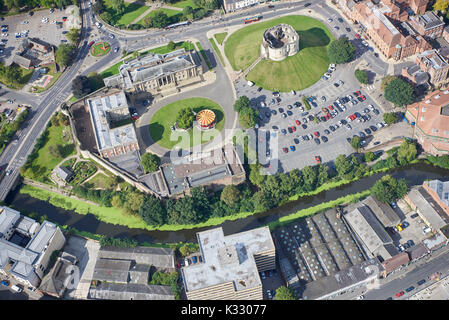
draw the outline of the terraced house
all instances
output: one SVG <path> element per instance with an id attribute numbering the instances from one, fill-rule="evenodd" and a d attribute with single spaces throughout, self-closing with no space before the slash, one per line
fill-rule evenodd
<path id="1" fill-rule="evenodd" d="M 203 73 L 201 61 L 196 52 L 188 51 L 181 49 L 165 54 L 155 54 L 151 53 L 125 62 L 119 67 L 119 74 L 104 79 L 104 82 L 107 87 L 115 87 L 132 92 L 148 92 L 154 95 L 161 94 L 166 94 L 178 92 L 180 88 L 203 80 L 202 73 Z"/>

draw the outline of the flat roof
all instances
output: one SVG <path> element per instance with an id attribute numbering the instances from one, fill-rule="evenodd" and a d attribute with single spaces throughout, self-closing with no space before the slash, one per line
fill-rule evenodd
<path id="1" fill-rule="evenodd" d="M 7 233 L 9 229 L 13 227 L 15 223 L 19 220 L 20 216 L 20 212 L 17 211 L 7 207 L 0 207 L 0 238 L 5 236 L 4 235 Z"/>
<path id="2" fill-rule="evenodd" d="M 104 259 L 100 258 L 96 262 L 92 279 L 113 282 L 117 282 L 126 283 L 128 280 L 128 273 L 130 269 L 131 264 L 131 260 Z"/>
<path id="3" fill-rule="evenodd" d="M 169 248 L 162 248 L 148 247 L 138 246 L 133 248 L 101 247 L 98 253 L 98 258 L 118 259 L 133 260 L 140 264 L 147 264 L 152 265 L 156 267 L 163 268 L 175 268 L 174 255 L 174 251 Z"/>
<path id="4" fill-rule="evenodd" d="M 129 283 L 125 284 L 117 283 L 104 283 L 102 282 L 94 288 L 89 288 L 89 296 L 91 299 L 114 300 L 174 300 L 174 295 L 168 286 L 143 284 Z"/>
<path id="5" fill-rule="evenodd" d="M 435 229 L 439 229 L 443 227 L 448 224 L 449 218 L 442 208 L 438 205 L 422 186 L 421 186 L 410 189 L 408 196 L 412 201 L 418 208 L 420 214 L 424 216 L 426 220 L 430 223 L 431 227 Z"/>
<path id="6" fill-rule="evenodd" d="M 183 277 L 185 285 L 186 292 L 192 291 L 228 282 L 233 282 L 236 290 L 237 291 L 255 287 L 261 285 L 261 282 L 253 255 L 272 250 L 276 250 L 268 227 L 264 227 L 238 233 L 232 235 L 224 236 L 223 228 L 215 228 L 197 233 L 198 241 L 204 262 L 195 264 L 182 268 Z"/>
<path id="7" fill-rule="evenodd" d="M 429 188 L 435 192 L 440 200 L 442 202 L 446 205 L 449 206 L 449 181 L 431 180 L 433 181 L 428 181 L 428 184 Z"/>
<path id="8" fill-rule="evenodd" d="M 110 128 L 108 120 L 107 113 L 118 109 L 128 108 L 126 97 L 124 91 L 120 91 L 116 93 L 93 98 L 87 100 L 96 140 L 99 151 L 106 149 L 129 144 L 137 142 L 136 134 L 132 123 L 127 124 L 114 128 Z"/>

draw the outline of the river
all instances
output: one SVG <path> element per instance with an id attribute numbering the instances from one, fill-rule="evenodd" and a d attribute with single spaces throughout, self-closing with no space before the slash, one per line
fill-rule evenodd
<path id="1" fill-rule="evenodd" d="M 203 230 L 213 228 L 209 227 L 175 231 L 150 231 L 142 229 L 133 229 L 123 226 L 98 221 L 94 215 L 81 215 L 71 211 L 62 209 L 45 202 L 20 193 L 18 188 L 10 193 L 5 201 L 7 205 L 12 205 L 19 210 L 33 211 L 39 215 L 46 215 L 48 220 L 73 227 L 79 230 L 114 237 L 125 237 L 134 239 L 139 242 L 160 243 L 172 243 L 182 241 L 196 242 L 196 233 Z M 245 218 L 233 221 L 227 221 L 220 225 L 223 229 L 225 234 L 231 234 L 262 226 L 281 217 L 315 205 L 333 200 L 350 194 L 364 191 L 372 187 L 376 181 L 387 173 L 378 173 L 343 186 L 311 196 L 307 196 L 273 209 Z M 449 171 L 443 169 L 420 163 L 393 170 L 389 174 L 396 178 L 405 178 L 409 186 L 421 184 L 426 180 L 439 179 L 445 181 L 449 179 Z"/>

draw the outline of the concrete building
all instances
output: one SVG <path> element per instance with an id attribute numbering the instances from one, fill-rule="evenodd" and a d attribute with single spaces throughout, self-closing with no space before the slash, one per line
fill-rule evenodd
<path id="1" fill-rule="evenodd" d="M 222 148 L 218 148 L 204 153 L 194 154 L 180 158 L 169 163 L 163 164 L 158 171 L 146 175 L 140 178 L 140 181 L 144 183 L 152 190 L 162 196 L 174 196 L 189 192 L 189 189 L 193 187 L 202 186 L 217 190 L 221 189 L 226 185 L 232 184 L 236 185 L 242 183 L 246 178 L 245 171 L 241 160 L 237 152 L 232 144 L 227 144 Z"/>
<path id="2" fill-rule="evenodd" d="M 410 258 L 408 253 L 406 252 L 402 252 L 382 262 L 382 265 L 384 269 L 382 276 L 385 277 L 389 275 L 392 272 L 409 263 L 410 262 Z"/>
<path id="3" fill-rule="evenodd" d="M 22 42 L 18 47 L 13 58 L 13 62 L 26 69 L 29 69 L 37 67 L 43 67 L 55 63 L 55 51 L 53 46 L 37 38 L 25 38 Z"/>
<path id="4" fill-rule="evenodd" d="M 449 239 L 449 235 L 447 230 L 447 226 L 449 223 L 449 217 L 447 214 L 432 197 L 422 186 L 418 186 L 412 188 L 408 194 L 403 199 L 410 205 L 412 209 L 416 211 L 419 215 L 425 222 L 435 232 L 441 231 Z"/>
<path id="5" fill-rule="evenodd" d="M 21 215 L 18 211 L 5 207 L 0 207 L 0 273 L 6 275 L 10 275 L 17 280 L 27 286 L 37 287 L 40 283 L 49 262 L 52 253 L 62 248 L 65 242 L 65 238 L 60 229 L 53 223 L 45 221 L 41 225 L 34 220 Z"/>
<path id="6" fill-rule="evenodd" d="M 393 244 L 393 241 L 370 209 L 367 205 L 357 204 L 356 205 L 347 207 L 343 217 L 351 227 L 360 242 L 371 257 L 377 257 L 381 262 L 390 258 L 398 253 L 397 250 Z"/>
<path id="7" fill-rule="evenodd" d="M 173 249 L 144 247 L 127 248 L 101 247 L 98 253 L 97 259 L 93 273 L 91 286 L 89 290 L 89 298 L 94 299 L 125 300 L 173 300 L 175 297 L 168 286 L 154 285 L 149 285 L 150 270 L 152 267 L 166 271 L 171 272 L 175 270 L 174 257 Z"/>
<path id="8" fill-rule="evenodd" d="M 73 178 L 74 174 L 72 170 L 64 166 L 59 166 L 56 172 L 57 174 L 63 181 L 68 182 Z"/>
<path id="9" fill-rule="evenodd" d="M 381 223 L 385 227 L 393 227 L 402 221 L 396 213 L 391 206 L 382 202 L 378 200 L 376 196 L 370 196 L 361 202 L 369 207 L 376 217 Z"/>
<path id="10" fill-rule="evenodd" d="M 449 154 L 449 128 L 447 124 L 449 123 L 449 90 L 442 91 L 438 90 L 426 96 L 423 100 L 408 106 L 405 116 L 412 125 L 414 125 L 414 137 L 421 145 L 425 152 L 435 155 Z"/>
<path id="11" fill-rule="evenodd" d="M 335 274 L 310 283 L 306 287 L 303 293 L 303 300 L 329 300 L 336 299 L 341 300 L 350 298 L 353 292 L 362 288 L 366 288 L 377 280 L 384 271 L 382 266 L 377 259 L 373 258 L 344 270 L 340 271 Z"/>
<path id="12" fill-rule="evenodd" d="M 433 50 L 429 50 L 424 52 L 417 55 L 416 62 L 423 71 L 427 72 L 430 76 L 430 83 L 435 86 L 436 86 L 447 80 L 448 73 L 449 69 L 449 65 L 446 60 L 434 48 Z"/>
<path id="13" fill-rule="evenodd" d="M 104 82 L 107 87 L 113 87 L 132 92 L 147 92 L 153 95 L 179 92 L 179 88 L 203 81 L 203 73 L 201 61 L 196 52 L 188 51 L 181 49 L 165 54 L 156 54 L 150 53 L 125 62 L 119 67 L 119 74 L 105 78 Z"/>
<path id="14" fill-rule="evenodd" d="M 443 30 L 445 25 L 443 21 L 439 19 L 437 15 L 432 11 L 428 11 L 421 15 L 410 16 L 410 21 L 412 26 L 420 35 L 425 36 L 431 38 L 437 38 L 442 36 Z"/>
<path id="15" fill-rule="evenodd" d="M 401 75 L 408 80 L 408 82 L 412 84 L 415 88 L 424 90 L 428 88 L 430 84 L 430 75 L 426 72 L 422 70 L 418 64 L 413 64 L 403 68 L 401 71 Z"/>
<path id="16" fill-rule="evenodd" d="M 275 269 L 275 247 L 268 227 L 264 227 L 226 236 L 225 236 L 221 227 L 196 233 L 203 261 L 199 263 L 182 268 L 182 276 L 186 293 L 188 300 L 207 300 L 212 299 L 223 300 L 263 300 L 262 285 L 259 272 Z"/>
<path id="17" fill-rule="evenodd" d="M 234 12 L 234 11 L 256 5 L 259 3 L 259 0 L 223 0 L 223 7 L 226 13 L 230 12 Z"/>
<path id="18" fill-rule="evenodd" d="M 131 121 L 126 97 L 124 91 L 119 91 L 104 95 L 91 97 L 87 101 L 85 106 L 88 110 L 90 117 L 95 137 L 98 153 L 104 158 L 109 158 L 120 155 L 133 152 L 139 150 L 139 147 L 133 123 Z"/>
<path id="19" fill-rule="evenodd" d="M 69 283 L 68 279 L 73 272 L 74 271 L 74 267 L 78 260 L 76 257 L 70 254 L 63 252 L 57 259 L 53 267 L 47 275 L 43 278 L 41 283 L 39 287 L 39 291 L 45 294 L 58 298 L 62 298 Z"/>
<path id="20" fill-rule="evenodd" d="M 292 56 L 298 53 L 299 49 L 299 37 L 298 33 L 294 29 L 294 28 L 287 24 L 280 24 L 266 30 L 263 35 L 263 40 L 261 46 L 261 57 L 275 61 L 279 61 L 283 60 L 289 56 Z"/>

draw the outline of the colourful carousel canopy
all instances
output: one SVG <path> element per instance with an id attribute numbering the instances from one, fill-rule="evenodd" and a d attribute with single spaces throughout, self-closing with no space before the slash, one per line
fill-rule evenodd
<path id="1" fill-rule="evenodd" d="M 198 124 L 203 127 L 208 127 L 215 123 L 215 113 L 212 111 L 208 109 L 204 109 L 197 114 L 196 119 Z"/>

